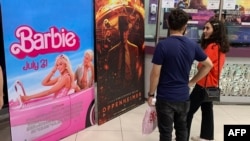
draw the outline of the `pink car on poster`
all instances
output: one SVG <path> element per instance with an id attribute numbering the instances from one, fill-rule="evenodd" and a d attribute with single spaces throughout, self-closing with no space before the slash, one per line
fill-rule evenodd
<path id="1" fill-rule="evenodd" d="M 94 87 L 86 89 L 76 93 L 71 93 L 67 95 L 62 95 L 55 98 L 54 94 L 49 96 L 29 101 L 24 103 L 19 99 L 18 101 L 12 100 L 9 101 L 10 117 L 11 122 L 12 138 L 13 141 L 53 141 L 58 140 L 74 133 L 85 128 L 95 124 Z M 21 82 L 17 81 L 13 87 L 14 91 L 15 91 L 19 94 L 25 94 L 24 88 Z"/>

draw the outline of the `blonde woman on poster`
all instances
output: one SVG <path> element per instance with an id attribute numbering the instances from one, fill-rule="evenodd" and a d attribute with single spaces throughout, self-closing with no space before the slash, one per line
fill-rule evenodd
<path id="1" fill-rule="evenodd" d="M 71 64 L 67 56 L 63 54 L 62 54 L 58 56 L 57 55 L 56 62 L 53 68 L 44 79 L 42 82 L 42 85 L 47 86 L 53 86 L 49 89 L 35 94 L 30 95 L 26 95 L 26 94 L 23 88 L 23 94 L 25 95 L 20 96 L 23 103 L 25 103 L 30 100 L 32 99 L 44 97 L 49 95 L 54 94 L 54 97 L 58 97 L 59 95 L 63 96 L 68 94 L 69 90 L 72 88 L 76 90 L 76 91 L 80 89 L 75 85 L 74 84 L 74 76 L 73 72 L 71 68 Z M 58 72 L 59 70 L 60 76 L 54 78 L 53 76 L 54 76 L 57 70 Z"/>

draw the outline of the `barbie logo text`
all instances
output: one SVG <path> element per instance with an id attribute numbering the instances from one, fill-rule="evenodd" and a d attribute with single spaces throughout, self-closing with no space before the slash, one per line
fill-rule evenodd
<path id="1" fill-rule="evenodd" d="M 20 42 L 16 42 L 12 44 L 10 48 L 10 52 L 16 57 L 20 59 L 22 59 L 26 57 L 27 56 L 31 57 L 35 57 L 40 54 L 45 54 L 57 52 L 69 51 L 76 50 L 78 49 L 80 45 L 79 38 L 76 34 L 63 28 L 59 30 L 55 27 L 51 27 L 49 31 L 49 32 L 44 33 L 40 33 L 35 31 L 31 28 L 27 26 L 22 26 L 17 29 L 15 34 L 17 38 L 18 38 Z"/>

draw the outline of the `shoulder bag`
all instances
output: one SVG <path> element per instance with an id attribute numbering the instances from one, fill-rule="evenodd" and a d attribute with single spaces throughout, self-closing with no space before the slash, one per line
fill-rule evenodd
<path id="1" fill-rule="evenodd" d="M 219 87 L 220 73 L 219 69 L 220 65 L 220 55 L 219 46 L 218 49 L 218 87 L 215 86 L 211 87 L 206 87 L 207 80 L 208 74 L 206 77 L 204 89 L 204 102 L 220 101 L 220 97 L 221 89 Z"/>

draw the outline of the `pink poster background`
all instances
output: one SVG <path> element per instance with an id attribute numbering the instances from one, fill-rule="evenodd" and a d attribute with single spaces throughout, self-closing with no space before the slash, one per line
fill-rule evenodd
<path id="1" fill-rule="evenodd" d="M 2 10 L 2 14 L 4 46 L 6 65 L 6 70 L 8 93 L 11 130 L 11 136 L 13 141 L 53 141 L 61 139 L 95 124 L 95 108 L 94 79 L 94 25 L 93 2 L 89 0 L 75 0 L 77 1 L 63 0 L 58 1 L 52 0 L 36 0 L 38 1 L 28 0 L 24 2 L 16 0 L 10 1 L 1 1 Z"/>

